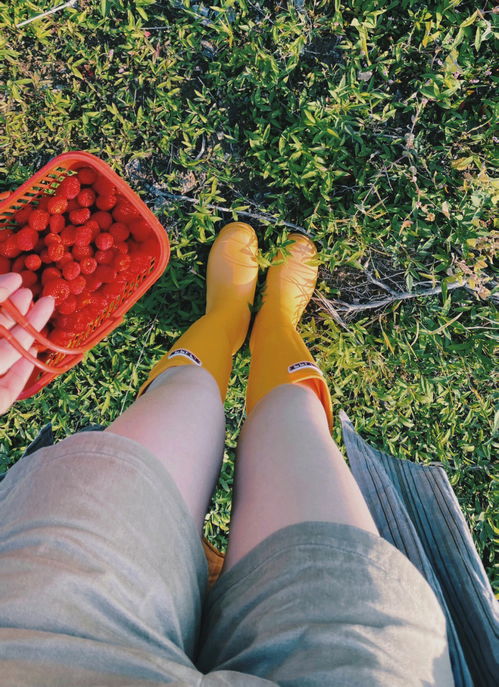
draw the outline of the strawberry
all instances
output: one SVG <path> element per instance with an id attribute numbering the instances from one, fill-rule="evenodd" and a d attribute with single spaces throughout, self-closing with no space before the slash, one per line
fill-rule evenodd
<path id="1" fill-rule="evenodd" d="M 43 264 L 50 265 L 53 261 L 51 257 L 50 257 L 48 253 L 48 249 L 45 249 L 40 252 L 40 257 Z"/>
<path id="2" fill-rule="evenodd" d="M 83 167 L 78 170 L 77 177 L 80 183 L 84 185 L 90 185 L 94 183 L 97 179 L 97 173 L 92 169 L 88 167 Z"/>
<path id="3" fill-rule="evenodd" d="M 28 219 L 28 223 L 31 228 L 38 232 L 43 231 L 47 227 L 49 220 L 49 213 L 44 210 L 39 209 L 35 209 L 31 211 Z"/>
<path id="4" fill-rule="evenodd" d="M 100 228 L 98 224 L 95 220 L 90 219 L 90 220 L 83 225 L 83 227 L 91 230 L 92 234 L 92 241 L 94 241 L 100 231 Z"/>
<path id="5" fill-rule="evenodd" d="M 47 203 L 47 207 L 48 211 L 51 215 L 60 215 L 66 211 L 68 207 L 68 200 L 63 196 L 56 195 L 49 199 Z"/>
<path id="6" fill-rule="evenodd" d="M 116 248 L 117 252 L 123 255 L 127 254 L 129 252 L 129 248 L 127 243 L 125 242 L 119 242 L 121 243 L 117 243 Z"/>
<path id="7" fill-rule="evenodd" d="M 44 242 L 47 247 L 50 245 L 55 244 L 62 244 L 62 239 L 61 235 L 57 234 L 49 233 L 44 237 Z"/>
<path id="8" fill-rule="evenodd" d="M 65 246 L 70 246 L 74 244 L 76 240 L 76 234 L 77 236 L 76 228 L 72 226 L 68 226 L 63 229 L 60 235 L 61 236 L 62 244 Z"/>
<path id="9" fill-rule="evenodd" d="M 15 234 L 15 240 L 20 251 L 29 251 L 34 249 L 37 243 L 38 239 L 38 235 L 37 231 L 29 227 L 24 227 Z"/>
<path id="10" fill-rule="evenodd" d="M 75 295 L 78 295 L 84 291 L 86 287 L 86 278 L 81 274 L 70 281 L 69 285 L 71 293 Z"/>
<path id="11" fill-rule="evenodd" d="M 103 282 L 105 283 L 109 283 L 113 282 L 116 276 L 116 271 L 111 267 L 107 265 L 99 265 L 95 271 L 95 276 Z"/>
<path id="12" fill-rule="evenodd" d="M 98 250 L 95 254 L 95 258 L 98 264 L 108 265 L 112 263 L 114 259 L 115 255 L 114 256 L 114 251 L 110 250 Z"/>
<path id="13" fill-rule="evenodd" d="M 69 218 L 72 224 L 77 225 L 81 225 L 85 223 L 90 217 L 90 210 L 87 208 L 81 208 L 73 210 L 69 213 Z"/>
<path id="14" fill-rule="evenodd" d="M 91 296 L 90 291 L 86 290 L 79 295 L 78 295 L 76 299 L 77 301 L 77 310 L 83 310 L 91 301 Z"/>
<path id="15" fill-rule="evenodd" d="M 80 206 L 87 208 L 91 207 L 94 203 L 96 198 L 95 193 L 92 189 L 87 188 L 80 191 L 76 199 Z"/>
<path id="16" fill-rule="evenodd" d="M 100 228 L 105 230 L 109 228 L 113 222 L 112 216 L 109 212 L 99 211 L 92 214 L 90 220 L 93 220 L 97 222 Z"/>
<path id="17" fill-rule="evenodd" d="M 92 228 L 85 225 L 83 226 L 79 226 L 77 229 L 75 244 L 78 246 L 85 246 L 89 245 L 92 241 L 93 233 Z"/>
<path id="18" fill-rule="evenodd" d="M 72 315 L 75 316 L 75 320 L 73 324 L 74 331 L 77 333 L 83 333 L 89 329 L 91 325 L 95 318 L 92 314 L 86 307 L 81 312 L 77 312 Z"/>
<path id="19" fill-rule="evenodd" d="M 123 242 L 127 240 L 130 235 L 130 232 L 126 225 L 121 222 L 114 222 L 109 229 L 109 233 L 113 236 L 115 243 Z"/>
<path id="20" fill-rule="evenodd" d="M 19 255 L 21 251 L 18 246 L 17 239 L 16 235 L 11 235 L 4 241 L 0 245 L 0 255 L 7 258 L 15 258 Z"/>
<path id="21" fill-rule="evenodd" d="M 60 269 L 64 268 L 64 266 L 71 262 L 73 262 L 73 257 L 70 251 L 66 249 L 62 257 L 56 263 L 58 268 Z"/>
<path id="22" fill-rule="evenodd" d="M 64 277 L 68 282 L 74 279 L 79 276 L 81 269 L 80 264 L 74 261 L 71 261 L 64 265 L 62 272 Z"/>
<path id="23" fill-rule="evenodd" d="M 43 195 L 39 197 L 39 200 L 37 209 L 40 210 L 44 211 L 48 211 L 48 203 L 49 199 L 53 196 Z"/>
<path id="24" fill-rule="evenodd" d="M 139 218 L 139 212 L 129 201 L 125 199 L 121 199 L 114 208 L 112 212 L 113 217 L 117 223 L 125 223 L 127 224 L 133 220 Z"/>
<path id="25" fill-rule="evenodd" d="M 48 248 L 48 255 L 54 263 L 59 260 L 63 257 L 65 251 L 64 246 L 60 243 L 51 243 Z"/>
<path id="26" fill-rule="evenodd" d="M 80 261 L 81 272 L 85 275 L 89 275 L 93 273 L 97 268 L 97 264 L 96 260 L 92 257 L 85 257 Z"/>
<path id="27" fill-rule="evenodd" d="M 119 273 L 129 268 L 131 263 L 131 258 L 129 254 L 123 255 L 119 254 L 115 259 L 113 264 L 115 268 Z"/>
<path id="28" fill-rule="evenodd" d="M 131 262 L 129 268 L 128 268 L 131 273 L 135 275 L 139 274 L 147 270 L 150 266 L 150 257 L 140 254 L 136 254 L 131 257 Z"/>
<path id="29" fill-rule="evenodd" d="M 107 300 L 105 296 L 100 292 L 92 292 L 90 307 L 97 308 L 101 311 L 107 306 Z"/>
<path id="30" fill-rule="evenodd" d="M 13 233 L 14 233 L 12 229 L 1 229 L 0 227 L 0 242 L 2 242 L 6 241 L 8 237 L 13 235 Z"/>
<path id="31" fill-rule="evenodd" d="M 94 292 L 102 286 L 102 280 L 97 277 L 95 273 L 90 275 L 87 278 L 87 288 L 88 292 Z"/>
<path id="32" fill-rule="evenodd" d="M 69 315 L 58 314 L 56 318 L 52 322 L 55 326 L 57 328 L 63 331 L 67 332 L 72 331 L 72 324 L 73 316 Z"/>
<path id="33" fill-rule="evenodd" d="M 69 315 L 75 312 L 77 307 L 77 300 L 75 295 L 70 294 L 61 304 L 57 306 L 57 311 L 64 315 Z"/>
<path id="34" fill-rule="evenodd" d="M 116 195 L 116 188 L 112 182 L 107 179 L 104 175 L 99 175 L 98 179 L 93 183 L 92 187 L 98 194 L 103 195 Z"/>
<path id="35" fill-rule="evenodd" d="M 107 211 L 111 209 L 116 205 L 117 199 L 116 195 L 107 194 L 103 194 L 96 197 L 95 205 L 100 209 L 98 210 Z"/>
<path id="36" fill-rule="evenodd" d="M 29 288 L 35 286 L 38 281 L 38 277 L 36 273 L 32 271 L 28 270 L 24 270 L 20 272 L 22 279 L 22 283 L 23 287 Z"/>
<path id="37" fill-rule="evenodd" d="M 62 195 L 68 199 L 73 199 L 77 196 L 80 191 L 80 183 L 76 177 L 77 176 L 68 176 L 62 181 L 57 190 L 58 195 Z"/>
<path id="38" fill-rule="evenodd" d="M 132 272 L 133 271 L 129 268 L 118 273 L 116 278 L 116 282 L 124 285 L 123 288 L 128 284 L 133 282 L 137 279 L 137 274 Z"/>
<path id="39" fill-rule="evenodd" d="M 24 269 L 25 263 L 25 259 L 23 255 L 21 255 L 14 260 L 12 264 L 12 271 L 15 272 L 19 273 Z"/>
<path id="40" fill-rule="evenodd" d="M 6 274 L 6 273 L 11 271 L 11 264 L 10 260 L 6 257 L 2 255 L 0 255 L 0 274 Z"/>
<path id="41" fill-rule="evenodd" d="M 109 303 L 109 299 L 105 297 L 102 293 L 98 292 L 93 292 L 91 295 L 91 299 L 89 304 L 87 307 L 88 311 L 92 313 L 95 318 L 100 316 L 103 310 L 107 307 Z"/>
<path id="42" fill-rule="evenodd" d="M 52 215 L 49 220 L 49 224 L 50 232 L 55 233 L 60 233 L 64 229 L 65 225 L 65 218 L 61 215 Z"/>
<path id="43" fill-rule="evenodd" d="M 54 297 L 56 306 L 58 306 L 70 295 L 70 291 L 68 283 L 64 280 L 60 278 L 53 278 L 48 281 L 45 284 L 42 292 L 44 297 L 49 295 Z"/>
<path id="44" fill-rule="evenodd" d="M 39 255 L 33 253 L 26 256 L 25 259 L 25 266 L 30 270 L 35 271 L 40 268 L 42 263 Z"/>
<path id="45" fill-rule="evenodd" d="M 49 281 L 53 279 L 61 277 L 61 273 L 58 268 L 52 267 L 46 267 L 43 271 L 41 278 L 42 285 L 45 285 Z"/>
<path id="46" fill-rule="evenodd" d="M 24 207 L 15 213 L 15 220 L 17 224 L 22 225 L 26 224 L 33 208 L 29 204 Z"/>
<path id="47" fill-rule="evenodd" d="M 103 287 L 102 292 L 105 297 L 110 299 L 111 301 L 115 298 L 122 295 L 124 289 L 122 283 L 108 283 Z"/>
<path id="48" fill-rule="evenodd" d="M 152 236 L 152 232 L 148 224 L 145 220 L 140 219 L 132 222 L 129 226 L 130 231 L 134 239 L 139 242 L 143 242 Z"/>
<path id="49" fill-rule="evenodd" d="M 67 213 L 80 209 L 80 206 L 76 198 L 69 200 L 68 203 Z"/>
<path id="50" fill-rule="evenodd" d="M 89 245 L 82 246 L 76 245 L 72 248 L 72 253 L 74 260 L 80 261 L 85 258 L 93 257 L 94 253 L 93 248 Z"/>
<path id="51" fill-rule="evenodd" d="M 63 347 L 67 347 L 70 343 L 72 338 L 73 338 L 73 334 L 64 330 L 56 328 L 50 334 L 49 339 L 55 344 Z"/>
<path id="52" fill-rule="evenodd" d="M 95 240 L 95 243 L 98 248 L 103 251 L 109 250 L 113 246 L 114 242 L 114 238 L 113 238 L 112 234 L 103 232 L 98 235 Z"/>

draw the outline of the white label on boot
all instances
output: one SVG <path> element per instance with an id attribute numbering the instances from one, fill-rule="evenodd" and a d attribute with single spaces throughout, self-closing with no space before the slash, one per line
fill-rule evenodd
<path id="1" fill-rule="evenodd" d="M 322 372 L 318 366 L 314 363 L 309 361 L 303 361 L 292 364 L 288 368 L 288 373 L 292 373 L 301 369 L 306 368 L 312 368 L 322 374 Z"/>
<path id="2" fill-rule="evenodd" d="M 178 356 L 182 356 L 187 358 L 197 365 L 202 366 L 201 360 L 190 351 L 186 349 L 181 348 L 176 350 L 169 354 L 168 359 L 170 359 Z"/>

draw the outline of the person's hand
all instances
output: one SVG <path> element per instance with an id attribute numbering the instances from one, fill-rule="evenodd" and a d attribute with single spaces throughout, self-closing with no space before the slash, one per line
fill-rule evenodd
<path id="1" fill-rule="evenodd" d="M 33 338 L 21 326 L 16 324 L 6 312 L 1 310 L 1 303 L 8 298 L 38 331 L 42 329 L 52 314 L 54 307 L 54 299 L 50 296 L 40 298 L 33 306 L 31 289 L 21 288 L 22 282 L 21 276 L 16 273 L 8 273 L 0 276 L 0 324 L 9 329 L 22 346 L 36 356 L 36 350 L 32 348 Z M 4 339 L 0 337 L 0 414 L 5 413 L 15 401 L 25 385 L 32 371 L 34 366 L 17 352 L 15 348 Z"/>

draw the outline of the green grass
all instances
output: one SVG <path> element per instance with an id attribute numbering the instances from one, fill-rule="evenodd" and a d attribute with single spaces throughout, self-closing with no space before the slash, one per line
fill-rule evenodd
<path id="1" fill-rule="evenodd" d="M 204 269 L 209 248 L 220 226 L 243 210 L 271 213 L 275 221 L 252 221 L 259 235 L 263 266 L 286 236 L 285 220 L 303 226 L 320 246 L 323 270 L 318 288 L 327 299 L 372 298 L 361 269 L 367 264 L 409 291 L 424 281 L 443 286 L 442 294 L 360 313 L 342 329 L 315 303 L 300 329 L 327 375 L 336 409 L 344 408 L 366 439 L 402 458 L 444 464 L 492 581 L 498 513 L 494 503 L 493 432 L 497 427 L 492 400 L 495 311 L 489 281 L 498 234 L 494 230 L 494 208 L 499 192 L 493 161 L 495 14 L 473 2 L 396 0 L 269 3 L 224 0 L 211 4 L 181 2 L 82 0 L 78 7 L 16 30 L 14 24 L 51 7 L 51 2 L 0 1 L 0 149 L 0 190 L 16 187 L 57 153 L 82 148 L 103 157 L 157 212 L 173 244 L 170 264 L 162 278 L 130 313 L 123 325 L 88 355 L 86 361 L 34 398 L 16 406 L 3 419 L 0 435 L 3 463 L 14 462 L 42 424 L 52 419 L 59 439 L 90 422 L 110 423 L 132 400 L 151 364 L 203 310 Z M 214 543 L 224 547 L 230 519 L 230 492 L 237 435 L 242 422 L 249 355 L 246 346 L 236 358 L 227 403 L 227 453 L 206 530 Z M 177 200 L 162 202 L 150 186 L 198 199 L 196 205 Z M 445 290 L 456 273 L 471 289 Z M 229 209 L 232 213 L 213 212 L 210 203 Z"/>

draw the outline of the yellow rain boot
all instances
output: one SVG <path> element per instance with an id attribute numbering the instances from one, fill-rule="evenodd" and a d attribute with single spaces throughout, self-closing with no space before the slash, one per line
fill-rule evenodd
<path id="1" fill-rule="evenodd" d="M 314 361 L 296 327 L 313 293 L 317 278 L 318 268 L 314 261 L 317 251 L 312 241 L 300 234 L 291 234 L 288 238 L 294 240 L 293 244 L 287 247 L 290 255 L 284 259 L 280 252 L 274 262 L 282 261 L 281 264 L 272 264 L 268 270 L 263 298 L 263 304 L 255 319 L 250 340 L 251 361 L 246 400 L 248 415 L 260 399 L 276 386 L 289 383 L 301 383 L 314 391 L 323 405 L 330 429 L 332 425 L 332 411 L 329 391 L 321 371 Z"/>
<path id="2" fill-rule="evenodd" d="M 209 256 L 207 271 L 207 295 L 206 314 L 198 320 L 180 337 L 172 348 L 153 368 L 146 383 L 140 388 L 139 395 L 143 393 L 151 382 L 160 374 L 170 367 L 188 365 L 202 366 L 212 374 L 218 385 L 223 402 L 225 398 L 232 365 L 232 356 L 241 346 L 245 339 L 251 316 L 250 306 L 253 302 L 258 273 L 257 256 L 257 237 L 251 225 L 235 222 L 224 226 L 212 246 Z"/>

